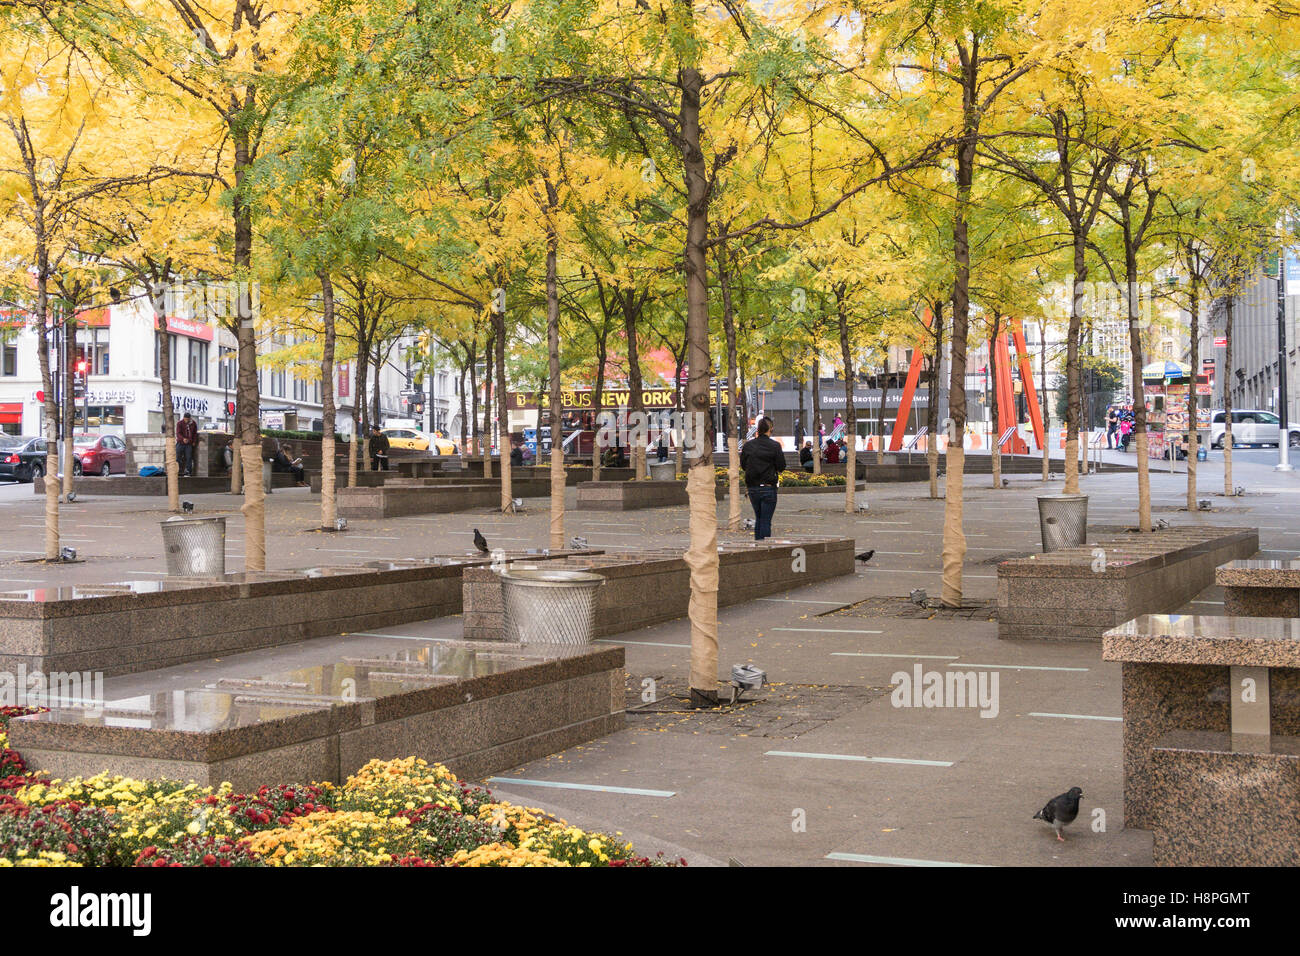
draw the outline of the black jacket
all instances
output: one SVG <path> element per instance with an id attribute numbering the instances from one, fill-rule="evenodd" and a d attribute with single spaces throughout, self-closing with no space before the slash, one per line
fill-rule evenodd
<path id="1" fill-rule="evenodd" d="M 368 448 L 370 455 L 373 457 L 378 455 L 387 454 L 390 449 L 390 443 L 388 438 L 381 433 L 377 434 L 372 434 L 369 439 Z"/>
<path id="2" fill-rule="evenodd" d="M 779 473 L 785 469 L 785 455 L 779 443 L 767 436 L 758 436 L 745 444 L 741 450 L 740 463 L 745 473 L 746 486 L 751 488 L 761 485 L 776 485 Z"/>

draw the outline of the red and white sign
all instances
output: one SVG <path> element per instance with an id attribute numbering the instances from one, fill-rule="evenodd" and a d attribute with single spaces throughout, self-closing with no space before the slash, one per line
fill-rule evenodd
<path id="1" fill-rule="evenodd" d="M 210 342 L 214 337 L 214 332 L 211 325 L 203 321 L 173 317 L 167 317 L 166 322 L 167 332 Z"/>
<path id="2" fill-rule="evenodd" d="M 1227 336 L 1216 336 L 1214 339 L 1214 346 L 1217 348 L 1227 348 Z"/>

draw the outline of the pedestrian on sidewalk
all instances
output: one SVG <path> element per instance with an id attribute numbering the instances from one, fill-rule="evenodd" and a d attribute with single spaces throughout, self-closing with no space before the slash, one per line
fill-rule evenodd
<path id="1" fill-rule="evenodd" d="M 368 445 L 372 471 L 388 471 L 388 453 L 390 449 L 389 439 L 382 432 L 378 425 L 373 425 Z"/>
<path id="2" fill-rule="evenodd" d="M 181 476 L 194 476 L 196 465 L 196 449 L 198 438 L 198 427 L 190 413 L 186 412 L 176 426 L 176 449 L 179 468 L 177 473 Z"/>
<path id="3" fill-rule="evenodd" d="M 749 498 L 755 514 L 755 540 L 759 541 L 772 536 L 771 524 L 777 502 L 777 488 L 780 474 L 785 468 L 785 456 L 781 445 L 770 437 L 772 421 L 764 415 L 757 423 L 757 436 L 746 443 L 741 450 L 740 463 L 745 473 L 745 480 Z"/>
<path id="4" fill-rule="evenodd" d="M 1106 428 L 1107 446 L 1108 450 L 1114 449 L 1118 444 L 1119 416 L 1116 406 L 1110 405 L 1107 410 L 1106 419 Z"/>
<path id="5" fill-rule="evenodd" d="M 794 441 L 796 450 L 802 448 L 804 444 L 805 432 L 800 418 L 796 417 L 794 421 Z"/>

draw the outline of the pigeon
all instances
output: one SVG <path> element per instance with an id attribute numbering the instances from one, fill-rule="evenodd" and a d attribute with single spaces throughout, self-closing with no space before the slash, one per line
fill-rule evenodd
<path id="1" fill-rule="evenodd" d="M 194 503 L 190 501 L 182 501 L 182 511 L 188 514 L 194 512 Z"/>
<path id="2" fill-rule="evenodd" d="M 871 560 L 875 553 L 874 549 L 858 553 L 860 554 L 855 555 L 855 559 L 860 562 L 865 563 L 870 560 Z"/>
<path id="3" fill-rule="evenodd" d="M 756 527 L 754 519 L 744 519 L 743 524 L 743 530 L 752 530 Z"/>
<path id="4" fill-rule="evenodd" d="M 1009 479 L 1005 478 L 1002 478 L 1001 483 L 1002 487 L 1009 487 Z"/>
<path id="5" fill-rule="evenodd" d="M 588 545 L 587 539 L 584 537 L 575 535 L 571 538 L 570 547 L 574 550 L 583 550 L 587 549 Z"/>
<path id="6" fill-rule="evenodd" d="M 1053 798 L 1039 811 L 1034 815 L 1033 819 L 1042 820 L 1054 829 L 1058 841 L 1065 842 L 1062 832 L 1063 828 L 1074 820 L 1078 814 L 1080 798 L 1083 794 L 1081 788 L 1073 787 L 1067 792 Z"/>
<path id="7" fill-rule="evenodd" d="M 490 552 L 488 544 L 486 540 L 478 529 L 474 527 L 474 543 L 478 551 L 485 554 Z"/>

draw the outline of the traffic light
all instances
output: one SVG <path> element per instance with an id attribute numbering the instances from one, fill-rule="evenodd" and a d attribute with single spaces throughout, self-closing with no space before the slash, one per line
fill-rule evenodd
<path id="1" fill-rule="evenodd" d="M 85 376 L 88 369 L 88 362 L 84 359 L 77 360 L 76 369 L 78 376 Z"/>

